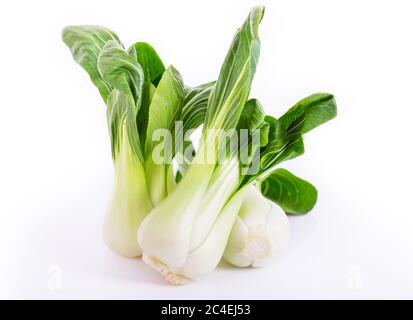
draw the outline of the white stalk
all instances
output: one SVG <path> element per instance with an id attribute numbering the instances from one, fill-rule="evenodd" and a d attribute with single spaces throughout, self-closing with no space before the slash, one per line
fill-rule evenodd
<path id="1" fill-rule="evenodd" d="M 138 232 L 138 239 L 143 251 L 144 260 L 151 266 L 163 274 L 166 279 L 172 283 L 178 284 L 201 276 L 215 268 L 221 258 L 237 213 L 242 203 L 245 189 L 237 191 L 239 183 L 239 171 L 238 154 L 229 154 L 225 151 L 227 163 L 218 165 L 220 147 L 228 145 L 226 139 L 239 121 L 240 115 L 247 100 L 259 55 L 258 26 L 264 14 L 264 7 L 257 7 L 252 9 L 248 17 L 240 29 L 238 29 L 222 67 L 214 89 L 208 99 L 207 111 L 200 146 L 187 172 L 171 194 L 156 206 L 144 220 Z M 206 163 L 201 159 L 208 159 Z"/>
<path id="2" fill-rule="evenodd" d="M 174 192 L 157 205 L 149 214 L 142 223 L 138 233 L 138 239 L 144 253 L 148 257 L 154 257 L 165 264 L 175 268 L 178 268 L 185 264 L 190 247 L 190 243 L 192 231 L 192 226 L 204 193 L 208 185 L 209 179 L 214 167 L 210 165 L 192 165 L 187 174 L 178 185 Z"/>
<path id="3" fill-rule="evenodd" d="M 153 206 L 155 206 L 163 200 L 168 194 L 172 192 L 175 187 L 174 174 L 172 165 L 168 164 L 155 164 L 150 156 L 145 164 L 146 170 L 146 174 L 148 187 L 151 199 Z"/>
<path id="4" fill-rule="evenodd" d="M 200 276 L 214 269 L 221 258 L 235 218 L 242 201 L 243 192 L 237 192 L 232 198 L 231 195 L 238 185 L 239 171 L 237 158 L 231 159 L 225 164 L 219 166 L 202 163 L 203 155 L 208 151 L 201 146 L 187 173 L 171 194 L 156 206 L 144 220 L 138 232 L 138 239 L 143 251 L 144 261 L 157 270 L 171 283 L 180 284 Z"/>
<path id="5" fill-rule="evenodd" d="M 188 252 L 184 263 L 178 267 L 174 267 L 165 263 L 160 259 L 154 256 L 148 256 L 144 250 L 143 259 L 147 264 L 162 274 L 165 279 L 172 284 L 177 285 L 185 284 L 214 270 L 218 264 L 222 257 L 235 219 L 240 208 L 244 197 L 245 189 L 239 191 L 229 200 L 220 213 L 203 242 L 196 248 Z"/>
<path id="6" fill-rule="evenodd" d="M 115 183 L 114 190 L 110 206 L 105 218 L 103 226 L 103 237 L 105 242 L 112 250 L 121 255 L 132 258 L 140 256 L 142 251 L 136 240 L 136 234 L 139 226 L 144 218 L 152 208 L 152 204 L 148 193 L 144 168 L 132 151 L 127 135 L 126 128 L 123 126 L 120 150 L 114 162 Z"/>
<path id="7" fill-rule="evenodd" d="M 285 252 L 288 247 L 290 239 L 290 228 L 288 218 L 281 208 L 266 199 L 256 187 L 249 185 L 247 188 L 246 196 L 234 224 L 224 255 L 224 259 L 235 266 L 242 267 L 246 267 L 251 266 L 255 267 L 262 266 L 273 260 L 278 258 Z"/>
<path id="8" fill-rule="evenodd" d="M 231 157 L 233 158 L 227 159 L 225 163 L 218 165 L 215 169 L 201 203 L 192 227 L 191 244 L 191 250 L 192 250 L 201 245 L 201 244 L 207 236 L 211 229 L 219 213 L 222 209 L 238 185 L 239 183 L 239 174 L 238 157 Z"/>

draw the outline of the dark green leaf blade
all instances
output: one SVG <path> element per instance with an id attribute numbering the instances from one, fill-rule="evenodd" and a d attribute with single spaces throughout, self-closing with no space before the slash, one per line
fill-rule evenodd
<path id="1" fill-rule="evenodd" d="M 238 125 L 238 129 L 248 129 L 249 133 L 256 129 L 259 128 L 264 121 L 265 113 L 261 104 L 257 99 L 249 99 L 245 105 L 242 113 L 239 120 Z"/>
<path id="2" fill-rule="evenodd" d="M 143 72 L 135 57 L 128 54 L 121 45 L 113 41 L 108 41 L 105 45 L 100 54 L 97 61 L 99 71 L 103 79 L 113 88 L 108 98 L 108 110 L 107 115 L 111 134 L 113 155 L 116 158 L 119 146 L 118 145 L 123 133 L 122 128 L 125 127 L 130 145 L 134 153 L 142 163 L 144 159 L 141 142 L 137 126 L 137 117 L 143 97 L 143 91 L 144 77 Z"/>
<path id="3" fill-rule="evenodd" d="M 183 122 L 183 128 L 184 132 L 191 129 L 195 129 L 204 123 L 207 109 L 208 100 L 213 89 L 215 85 L 215 81 L 209 82 L 196 87 L 185 87 L 185 96 L 183 105 L 182 110 L 181 119 Z"/>
<path id="4" fill-rule="evenodd" d="M 259 127 L 260 131 L 260 147 L 264 147 L 267 145 L 269 141 L 269 137 L 270 125 L 264 120 Z"/>
<path id="5" fill-rule="evenodd" d="M 336 103 L 333 95 L 326 93 L 316 93 L 301 100 L 286 112 L 280 119 L 287 131 L 292 132 L 296 132 L 300 134 L 304 134 L 316 127 L 334 118 L 337 113 Z"/>
<path id="6" fill-rule="evenodd" d="M 140 139 L 142 142 L 146 141 L 146 136 L 149 117 L 149 108 L 155 92 L 156 88 L 152 83 L 145 81 L 143 85 L 142 92 L 142 99 L 141 103 L 136 120 Z"/>
<path id="7" fill-rule="evenodd" d="M 145 148 L 145 153 L 147 156 L 151 153 L 154 146 L 152 139 L 155 130 L 160 129 L 164 129 L 173 130 L 175 124 L 175 120 L 179 118 L 182 110 L 182 105 L 184 97 L 184 88 L 182 78 L 178 71 L 171 65 L 164 73 L 154 93 L 149 109 L 149 114 L 146 137 Z"/>
<path id="8" fill-rule="evenodd" d="M 310 183 L 294 175 L 288 171 L 280 168 L 271 173 L 271 174 L 260 182 L 261 191 L 264 196 L 277 204 L 289 215 L 302 215 L 308 213 L 315 206 L 317 199 L 317 189 Z"/>
<path id="9" fill-rule="evenodd" d="M 262 170 L 264 171 L 273 166 L 279 154 L 284 151 L 288 143 L 288 139 L 286 131 L 282 123 L 278 120 L 271 116 L 265 116 L 265 122 L 269 124 L 268 142 L 265 148 L 261 152 L 261 156 L 260 165 Z"/>
<path id="10" fill-rule="evenodd" d="M 297 139 L 289 141 L 287 145 L 285 147 L 274 159 L 271 166 L 272 167 L 285 161 L 291 160 L 304 154 L 305 151 L 303 138 L 300 135 Z"/>
<path id="11" fill-rule="evenodd" d="M 107 117 L 112 149 L 112 154 L 114 161 L 117 157 L 121 147 L 122 136 L 124 132 L 123 129 L 126 128 L 126 131 L 129 142 L 133 152 L 142 163 L 144 159 L 143 157 L 141 145 L 138 133 L 136 121 L 136 106 L 132 96 L 114 88 L 109 95 L 107 101 Z"/>
<path id="12" fill-rule="evenodd" d="M 261 104 L 257 99 L 249 99 L 246 103 L 237 126 L 239 141 L 239 156 L 241 164 L 241 175 L 250 175 L 259 171 L 260 167 L 259 157 L 261 144 L 268 142 L 269 127 L 265 120 L 265 114 Z"/>
<path id="13" fill-rule="evenodd" d="M 111 90 L 110 85 L 103 80 L 98 70 L 97 63 L 97 58 L 105 45 L 109 41 L 114 41 L 121 45 L 121 43 L 117 35 L 112 31 L 106 28 L 99 26 L 66 26 L 62 32 L 62 39 L 71 51 L 74 59 L 89 75 L 91 80 L 98 89 L 105 103 Z"/>
<path id="14" fill-rule="evenodd" d="M 175 178 L 176 183 L 180 183 L 179 182 L 186 173 L 195 155 L 195 151 L 194 147 L 190 138 L 186 137 L 186 138 L 183 142 L 183 154 L 179 151 L 177 152 L 177 156 L 179 153 L 180 158 L 178 164 L 177 172 Z"/>
<path id="15" fill-rule="evenodd" d="M 235 128 L 237 125 L 244 106 L 248 98 L 252 81 L 254 76 L 260 50 L 260 41 L 258 35 L 258 27 L 264 14 L 264 7 L 255 7 L 251 11 L 245 22 L 236 34 L 221 68 L 217 83 L 209 99 L 205 124 L 206 129 L 222 129 L 226 130 Z"/>
<path id="16" fill-rule="evenodd" d="M 126 52 L 120 44 L 114 41 L 108 41 L 102 50 L 98 58 L 97 65 L 98 63 L 98 69 L 104 81 L 105 81 L 113 87 L 126 94 L 132 96 L 137 107 L 136 112 L 137 113 L 140 106 L 140 102 L 142 98 L 142 88 L 144 80 L 144 77 L 142 69 L 134 57 L 133 57 Z"/>
<path id="17" fill-rule="evenodd" d="M 290 160 L 303 154 L 304 150 L 303 135 L 314 128 L 334 118 L 337 112 L 336 103 L 333 95 L 325 93 L 316 93 L 300 101 L 286 112 L 279 120 L 269 116 L 264 119 L 270 125 L 268 136 L 268 144 L 261 149 L 261 170 L 254 178 L 264 175 L 275 166 L 285 161 Z M 249 177 L 248 181 L 252 181 L 254 177 Z"/>
<path id="18" fill-rule="evenodd" d="M 152 83 L 157 86 L 162 75 L 165 70 L 165 67 L 161 59 L 153 47 L 147 43 L 143 42 L 136 42 L 127 52 L 133 52 L 136 56 L 137 61 L 141 66 L 143 70 L 146 82 Z"/>

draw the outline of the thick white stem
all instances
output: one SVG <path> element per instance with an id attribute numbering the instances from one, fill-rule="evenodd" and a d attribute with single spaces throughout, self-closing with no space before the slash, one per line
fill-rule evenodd
<path id="1" fill-rule="evenodd" d="M 148 158 L 145 164 L 147 181 L 148 187 L 152 202 L 153 206 L 155 206 L 161 202 L 170 193 L 174 190 L 175 186 L 173 171 L 172 165 L 168 164 L 157 164 L 153 162 L 151 158 Z"/>
<path id="2" fill-rule="evenodd" d="M 234 157 L 221 165 L 216 165 L 216 152 L 202 143 L 197 154 L 190 166 L 186 174 L 173 192 L 156 206 L 144 220 L 138 232 L 139 243 L 143 249 L 145 262 L 161 273 L 168 281 L 176 283 L 195 278 L 213 270 L 221 259 L 235 218 L 242 202 L 243 192 L 238 192 L 232 196 L 239 182 L 239 175 L 238 158 Z M 205 158 L 214 161 L 205 163 Z"/>
<path id="3" fill-rule="evenodd" d="M 196 218 L 192 227 L 191 246 L 191 250 L 193 250 L 199 246 L 207 237 L 214 223 L 220 214 L 224 206 L 239 184 L 239 166 L 237 157 L 232 157 L 216 167 L 213 175 L 197 212 Z"/>
<path id="4" fill-rule="evenodd" d="M 122 140 L 119 153 L 114 162 L 114 169 L 115 175 L 113 196 L 103 224 L 103 237 L 106 244 L 114 251 L 121 255 L 132 258 L 140 256 L 143 253 L 136 239 L 137 230 L 142 221 L 152 208 L 152 204 L 148 193 L 145 174 L 143 166 L 132 151 L 127 137 L 126 130 L 123 130 Z"/>
<path id="5" fill-rule="evenodd" d="M 200 204 L 211 177 L 215 165 L 211 164 L 193 163 L 190 167 L 187 173 L 173 192 L 156 206 L 144 220 L 138 232 L 138 240 L 147 258 L 153 258 L 164 264 L 174 268 L 178 268 L 185 264 L 190 247 L 191 234 L 193 224 Z"/>
<path id="6" fill-rule="evenodd" d="M 187 258 L 184 264 L 180 267 L 174 267 L 163 262 L 152 256 L 149 256 L 144 253 L 143 258 L 146 264 L 158 271 L 168 282 L 175 285 L 179 285 L 188 283 L 192 280 L 200 277 L 214 270 L 222 258 L 229 235 L 233 224 L 242 203 L 244 196 L 244 189 L 237 192 L 228 202 L 224 207 L 210 230 L 209 234 L 199 246 L 187 254 Z"/>

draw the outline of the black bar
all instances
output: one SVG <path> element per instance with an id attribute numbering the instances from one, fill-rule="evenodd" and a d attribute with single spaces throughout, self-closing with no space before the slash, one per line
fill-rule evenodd
<path id="1" fill-rule="evenodd" d="M 370 318 L 376 314 L 382 317 L 395 317 L 395 311 L 407 311 L 410 315 L 411 301 L 391 301 L 398 303 L 397 307 L 384 301 L 341 301 L 337 300 L 327 301 L 309 301 L 303 300 L 299 301 L 249 300 L 196 300 L 180 301 L 176 300 L 168 301 L 161 300 L 155 301 L 145 300 L 133 301 L 85 300 L 79 301 L 75 300 L 35 301 L 30 300 L 22 301 L 15 301 L 0 301 L 0 308 L 5 315 L 9 311 L 14 316 L 26 313 L 31 316 L 40 315 L 45 318 L 61 319 L 62 316 L 77 319 L 81 317 L 91 317 L 95 319 L 98 314 L 107 317 L 116 317 L 112 320 L 131 315 L 135 319 L 178 319 L 182 320 L 190 319 L 281 319 L 285 317 L 300 316 L 322 318 L 323 316 L 330 319 L 337 316 L 350 318 L 359 317 L 364 314 Z"/>

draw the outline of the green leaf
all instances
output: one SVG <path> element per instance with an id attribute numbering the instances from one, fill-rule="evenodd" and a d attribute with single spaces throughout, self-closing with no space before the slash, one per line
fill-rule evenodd
<path id="1" fill-rule="evenodd" d="M 102 50 L 97 61 L 99 71 L 104 81 L 111 85 L 113 89 L 109 96 L 107 101 L 108 109 L 107 115 L 108 119 L 112 144 L 112 152 L 115 159 L 119 150 L 119 141 L 121 141 L 122 126 L 126 126 L 129 142 L 134 153 L 142 163 L 144 159 L 137 124 L 137 118 L 143 96 L 143 89 L 144 77 L 143 72 L 135 57 L 128 54 L 121 45 L 113 41 L 108 41 Z"/>
<path id="2" fill-rule="evenodd" d="M 269 140 L 269 137 L 270 125 L 264 120 L 261 124 L 259 128 L 260 130 L 260 147 L 264 147 L 268 144 Z"/>
<path id="3" fill-rule="evenodd" d="M 305 151 L 303 138 L 301 136 L 299 137 L 298 137 L 294 140 L 290 140 L 286 146 L 274 159 L 273 164 L 272 162 L 272 167 L 285 161 L 291 160 L 299 156 L 303 155 Z"/>
<path id="4" fill-rule="evenodd" d="M 261 191 L 264 196 L 277 204 L 289 215 L 302 215 L 308 213 L 315 206 L 317 199 L 317 189 L 310 183 L 296 176 L 284 169 L 277 169 L 260 182 Z"/>
<path id="5" fill-rule="evenodd" d="M 176 173 L 175 178 L 175 182 L 178 183 L 182 180 L 183 176 L 183 174 L 178 170 Z"/>
<path id="6" fill-rule="evenodd" d="M 336 103 L 333 95 L 326 93 L 317 93 L 303 99 L 287 111 L 280 119 L 284 126 L 290 134 L 295 133 L 304 134 L 318 126 L 334 118 L 337 113 Z"/>
<path id="7" fill-rule="evenodd" d="M 120 45 L 122 45 L 117 35 L 112 31 L 106 28 L 98 26 L 68 26 L 63 29 L 62 34 L 62 38 L 64 42 L 70 49 L 74 59 L 89 75 L 91 80 L 98 89 L 105 103 L 111 90 L 111 86 L 103 80 L 98 70 L 97 63 L 97 59 L 105 44 L 109 41 L 114 41 Z"/>
<path id="8" fill-rule="evenodd" d="M 143 86 L 142 95 L 141 107 L 139 109 L 138 114 L 136 119 L 139 135 L 141 142 L 146 141 L 146 133 L 148 124 L 149 114 L 149 108 L 154 95 L 156 90 L 156 87 L 152 83 L 148 82 L 144 82 Z"/>
<path id="9" fill-rule="evenodd" d="M 264 123 L 265 114 L 261 104 L 257 99 L 251 99 L 246 102 L 238 124 L 238 129 L 246 129 L 250 132 L 260 127 Z"/>
<path id="10" fill-rule="evenodd" d="M 285 161 L 298 157 L 304 153 L 304 145 L 302 136 L 309 131 L 318 126 L 332 119 L 336 116 L 336 103 L 333 95 L 325 93 L 318 93 L 310 96 L 300 101 L 286 112 L 279 120 L 269 116 L 265 116 L 265 122 L 269 124 L 268 140 L 268 144 L 265 145 L 266 140 L 265 131 L 261 137 L 261 140 L 264 145 L 261 149 L 260 172 L 256 175 L 246 178 L 247 182 L 265 174 L 273 167 Z"/>
<path id="11" fill-rule="evenodd" d="M 266 116 L 265 121 L 269 126 L 268 139 L 268 143 L 265 148 L 261 152 L 261 159 L 260 161 L 262 170 L 266 170 L 274 165 L 276 161 L 279 154 L 284 151 L 288 143 L 288 139 L 286 131 L 282 123 L 278 120 L 270 116 Z"/>
<path id="12" fill-rule="evenodd" d="M 195 150 L 191 140 L 188 140 L 188 137 L 183 143 L 183 149 L 184 153 L 180 154 L 181 158 L 178 164 L 178 169 L 175 178 L 176 183 L 180 183 L 179 182 L 186 173 L 192 160 L 195 155 Z"/>
<path id="13" fill-rule="evenodd" d="M 195 87 L 185 87 L 185 93 L 184 104 L 182 108 L 182 113 L 180 118 L 182 119 L 184 128 L 183 127 L 184 132 L 190 129 L 195 129 L 204 123 L 207 107 L 209 97 L 215 85 L 215 81 Z"/>
<path id="14" fill-rule="evenodd" d="M 183 123 L 183 130 L 182 134 L 184 135 L 189 131 L 187 130 L 195 129 L 204 123 L 209 96 L 215 85 L 215 80 L 195 87 L 185 87 L 185 97 L 180 118 Z M 181 154 L 180 150 L 176 150 L 180 160 L 178 164 L 178 169 L 175 178 L 177 184 L 185 174 L 195 153 L 192 141 L 191 142 L 187 136 L 183 143 L 183 148 L 184 154 Z M 187 150 L 193 150 L 190 155 L 184 153 Z"/>
<path id="15" fill-rule="evenodd" d="M 217 83 L 208 102 L 207 112 L 205 125 L 206 129 L 222 129 L 226 130 L 235 128 L 248 98 L 249 93 L 259 56 L 260 48 L 260 41 L 258 37 L 258 26 L 262 19 L 264 12 L 264 7 L 255 7 L 251 11 L 245 22 L 237 32 L 231 45 L 221 69 Z"/>
<path id="16" fill-rule="evenodd" d="M 111 85 L 113 87 L 126 94 L 132 96 L 137 107 L 136 110 L 136 115 L 140 106 L 140 102 L 142 98 L 142 89 L 144 78 L 142 69 L 135 58 L 128 54 L 120 44 L 114 41 L 108 41 L 102 50 L 98 58 L 98 69 L 104 81 Z"/>
<path id="17" fill-rule="evenodd" d="M 143 70 L 146 82 L 152 83 L 157 86 L 162 75 L 165 70 L 165 66 L 153 47 L 147 43 L 143 42 L 137 42 L 127 51 L 131 53 L 136 57 L 138 62 L 141 66 Z"/>
<path id="18" fill-rule="evenodd" d="M 314 128 L 332 119 L 336 116 L 336 103 L 333 95 L 325 93 L 318 93 L 303 99 L 287 111 L 279 120 L 283 127 L 285 128 L 288 142 L 283 150 L 273 158 L 270 163 L 265 166 L 267 169 L 288 160 L 298 157 L 304 153 L 304 144 L 302 136 Z"/>
<path id="19" fill-rule="evenodd" d="M 268 135 L 268 128 L 265 127 L 265 114 L 261 104 L 257 99 L 249 99 L 246 103 L 237 126 L 239 134 L 239 151 L 241 163 L 241 175 L 249 175 L 253 169 L 254 170 L 259 169 L 258 165 L 259 161 L 261 143 L 265 140 L 265 135 Z M 261 128 L 264 128 L 263 132 L 261 132 Z M 259 134 L 258 139 L 257 138 L 256 134 Z"/>
<path id="20" fill-rule="evenodd" d="M 181 76 L 177 70 L 171 65 L 164 73 L 154 93 L 149 109 L 149 116 L 146 136 L 145 153 L 148 156 L 151 152 L 154 146 L 154 144 L 152 140 L 153 134 L 157 129 L 167 129 L 172 131 L 174 127 L 175 121 L 180 115 L 182 109 L 182 105 L 184 97 L 184 88 Z"/>
<path id="21" fill-rule="evenodd" d="M 133 152 L 142 163 L 144 161 L 140 142 L 136 122 L 136 106 L 132 96 L 114 88 L 109 95 L 107 101 L 107 117 L 110 136 L 111 138 L 112 154 L 114 161 L 117 157 L 120 150 L 122 138 L 122 127 L 126 126 L 129 142 Z"/>

